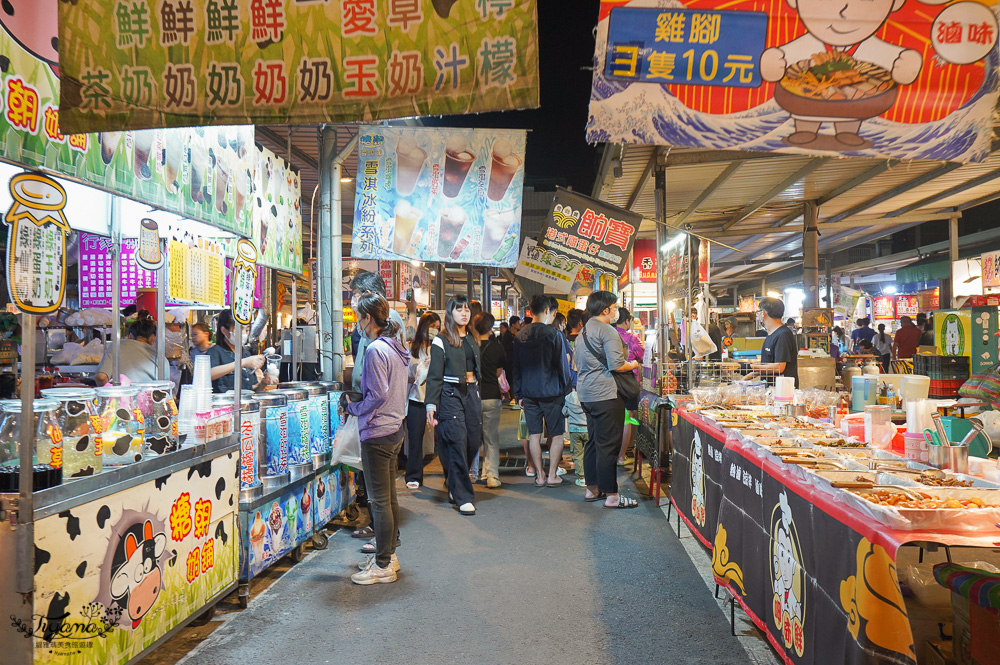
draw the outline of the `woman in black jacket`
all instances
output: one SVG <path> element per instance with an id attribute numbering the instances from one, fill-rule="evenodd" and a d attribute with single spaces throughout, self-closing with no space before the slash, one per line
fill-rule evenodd
<path id="1" fill-rule="evenodd" d="M 425 402 L 428 424 L 436 427 L 451 500 L 463 515 L 475 515 L 473 483 L 470 477 L 470 462 L 482 446 L 482 407 L 477 383 L 481 376 L 479 346 L 468 329 L 471 317 L 468 299 L 464 296 L 457 296 L 448 301 L 442 333 L 431 343 L 431 359 L 427 377 Z"/>

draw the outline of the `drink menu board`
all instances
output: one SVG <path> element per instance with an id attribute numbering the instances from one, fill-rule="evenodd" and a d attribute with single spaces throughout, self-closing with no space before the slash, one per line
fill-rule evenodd
<path id="1" fill-rule="evenodd" d="M 110 250 L 111 244 L 110 238 L 81 232 L 79 243 L 79 294 L 81 307 L 111 307 L 113 283 L 118 278 L 121 282 L 121 307 L 134 304 L 138 288 L 157 288 L 156 274 L 140 268 L 135 260 L 137 239 L 124 239 L 122 243 L 121 258 L 121 276 L 114 274 Z"/>

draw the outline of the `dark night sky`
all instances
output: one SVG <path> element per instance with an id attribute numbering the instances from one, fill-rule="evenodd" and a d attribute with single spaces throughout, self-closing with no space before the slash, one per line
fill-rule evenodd
<path id="1" fill-rule="evenodd" d="M 598 147 L 589 145 L 584 138 L 591 84 L 591 71 L 594 48 L 593 30 L 596 25 L 600 0 L 576 0 L 572 3 L 538 0 L 539 41 L 540 109 L 422 119 L 425 125 L 490 128 L 517 128 L 530 129 L 527 140 L 526 171 L 526 185 L 534 185 L 541 190 L 550 190 L 554 185 L 567 186 L 589 195 L 595 179 L 599 155 Z"/>

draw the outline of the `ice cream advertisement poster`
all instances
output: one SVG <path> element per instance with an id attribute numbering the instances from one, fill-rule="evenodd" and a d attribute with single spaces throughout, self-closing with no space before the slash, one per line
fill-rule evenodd
<path id="1" fill-rule="evenodd" d="M 538 107 L 539 100 L 536 0 L 341 0 L 90 0 L 84 3 L 34 0 L 14 3 L 29 17 L 37 4 L 59 13 L 59 63 L 62 67 L 67 127 L 73 131 L 240 124 L 351 122 Z"/>
<path id="2" fill-rule="evenodd" d="M 250 513 L 248 527 L 250 546 L 249 556 L 243 559 L 243 577 L 253 577 L 277 559 L 285 555 L 312 534 L 313 520 L 314 482 L 310 481 L 283 494 L 279 498 L 265 503 Z"/>
<path id="3" fill-rule="evenodd" d="M 36 665 L 116 665 L 127 662 L 205 606 L 212 599 L 237 582 L 239 535 L 237 528 L 237 455 L 234 451 L 98 500 L 92 501 L 38 520 L 35 524 L 35 589 L 33 614 L 13 614 L 0 629 L 0 643 L 13 644 L 15 640 L 33 639 Z"/>
<path id="4" fill-rule="evenodd" d="M 521 219 L 526 131 L 395 127 L 362 127 L 359 132 L 357 185 L 351 257 L 515 267 Z"/>
<path id="5" fill-rule="evenodd" d="M 252 186 L 252 204 L 253 242 L 258 250 L 257 264 L 296 274 L 303 273 L 302 244 L 301 182 L 299 172 L 267 148 L 257 145 L 254 149 L 256 163 Z"/>
<path id="6" fill-rule="evenodd" d="M 53 48 L 57 40 L 57 0 L 39 0 L 32 2 L 7 3 L 10 11 L 0 12 L 0 94 L 0 158 L 73 177 L 105 190 L 138 200 L 244 235 L 250 234 L 250 210 L 246 184 L 252 164 L 245 162 L 254 140 L 253 126 L 137 131 L 109 131 L 91 134 L 66 134 L 60 121 L 60 86 L 59 53 Z"/>
<path id="7" fill-rule="evenodd" d="M 587 137 L 589 141 L 641 143 L 715 149 L 731 149 L 969 162 L 985 160 L 990 148 L 992 117 L 998 93 L 997 8 L 996 0 L 843 0 L 834 4 L 823 0 L 690 0 L 602 0 L 600 10 Z"/>

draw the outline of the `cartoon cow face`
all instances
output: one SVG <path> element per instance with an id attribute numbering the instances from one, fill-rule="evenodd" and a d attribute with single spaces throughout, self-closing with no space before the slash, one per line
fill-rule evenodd
<path id="1" fill-rule="evenodd" d="M 45 62 L 58 74 L 58 0 L 1 0 L 0 5 L 0 26 L 23 48 L 39 59 Z"/>
<path id="2" fill-rule="evenodd" d="M 158 598 L 162 582 L 162 576 L 157 561 L 165 549 L 166 537 L 163 533 L 154 534 L 151 522 L 147 519 L 142 525 L 136 524 L 128 528 L 114 555 L 113 572 L 110 588 L 111 596 L 126 612 L 132 623 L 132 629 L 136 628 Z"/>

